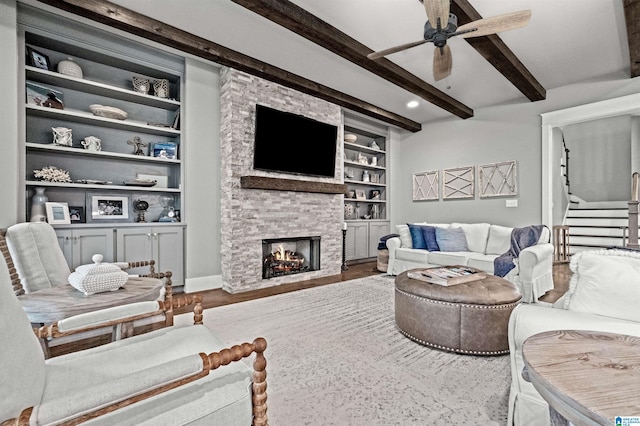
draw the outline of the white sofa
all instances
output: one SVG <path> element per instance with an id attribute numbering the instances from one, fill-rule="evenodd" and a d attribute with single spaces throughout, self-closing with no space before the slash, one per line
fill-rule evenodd
<path id="1" fill-rule="evenodd" d="M 546 426 L 550 424 L 548 405 L 531 384 L 522 377 L 523 366 L 522 347 L 525 340 L 535 334 L 552 330 L 587 330 L 609 332 L 640 336 L 640 311 L 638 307 L 640 300 L 640 253 L 618 250 L 599 250 L 579 253 L 573 257 L 570 265 L 573 275 L 567 293 L 552 306 L 540 304 L 531 305 L 521 304 L 512 311 L 509 324 L 509 345 L 512 382 L 510 390 L 509 403 L 508 425 L 525 426 Z"/>
<path id="2" fill-rule="evenodd" d="M 467 241 L 468 251 L 431 251 L 413 248 L 412 241 L 408 225 L 397 225 L 397 232 L 400 236 L 388 239 L 386 243 L 389 253 L 389 259 L 387 273 L 391 275 L 397 275 L 409 269 L 451 265 L 463 265 L 472 267 L 494 274 L 494 259 L 510 250 L 512 228 L 484 223 L 467 224 L 463 223 L 439 224 L 416 223 L 415 225 L 429 225 L 441 228 L 462 228 Z M 516 267 L 509 272 L 505 278 L 515 284 L 522 294 L 522 301 L 529 303 L 535 302 L 540 297 L 553 288 L 552 266 L 553 258 L 553 245 L 549 243 L 549 230 L 545 227 L 537 244 L 522 250 L 516 263 Z"/>

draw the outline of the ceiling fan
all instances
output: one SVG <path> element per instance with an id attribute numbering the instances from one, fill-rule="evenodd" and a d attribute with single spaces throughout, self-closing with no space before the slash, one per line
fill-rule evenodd
<path id="1" fill-rule="evenodd" d="M 368 59 L 378 59 L 390 54 L 405 50 L 431 41 L 435 46 L 433 65 L 434 80 L 438 81 L 450 75 L 452 67 L 452 54 L 446 40 L 457 35 L 463 38 L 478 37 L 520 28 L 527 25 L 531 16 L 531 10 L 523 10 L 474 21 L 458 27 L 456 15 L 450 13 L 450 0 L 418 0 L 424 4 L 428 20 L 424 27 L 424 39 L 404 44 L 368 54 Z"/>

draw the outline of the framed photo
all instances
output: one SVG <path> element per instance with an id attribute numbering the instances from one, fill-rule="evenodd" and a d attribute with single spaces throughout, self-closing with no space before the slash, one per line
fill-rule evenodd
<path id="1" fill-rule="evenodd" d="M 365 190 L 361 189 L 357 189 L 355 193 L 356 195 L 356 199 L 359 200 L 366 200 Z"/>
<path id="2" fill-rule="evenodd" d="M 26 81 L 26 103 L 29 104 L 58 109 L 64 109 L 63 92 L 51 88 L 31 81 Z"/>
<path id="3" fill-rule="evenodd" d="M 68 211 L 69 209 L 70 222 L 73 223 L 85 223 L 86 221 L 84 207 L 82 206 L 69 206 Z"/>
<path id="4" fill-rule="evenodd" d="M 152 156 L 158 158 L 173 159 L 177 159 L 177 145 L 172 142 L 161 142 L 163 143 L 158 142 L 153 144 L 152 152 Z"/>
<path id="5" fill-rule="evenodd" d="M 46 202 L 45 204 L 47 216 L 47 222 L 50 224 L 70 224 L 70 218 L 69 211 L 67 203 L 51 202 Z"/>
<path id="6" fill-rule="evenodd" d="M 87 193 L 87 206 L 89 206 L 91 212 L 90 217 L 91 221 L 110 221 L 127 220 L 131 217 L 130 212 L 131 203 L 130 202 L 129 196 L 117 196 Z"/>
<path id="7" fill-rule="evenodd" d="M 380 200 L 380 196 L 381 196 L 380 190 L 371 190 L 370 193 L 370 199 L 375 200 Z"/>
<path id="8" fill-rule="evenodd" d="M 48 56 L 28 46 L 26 48 L 26 63 L 37 68 L 46 70 L 50 70 L 51 64 Z"/>

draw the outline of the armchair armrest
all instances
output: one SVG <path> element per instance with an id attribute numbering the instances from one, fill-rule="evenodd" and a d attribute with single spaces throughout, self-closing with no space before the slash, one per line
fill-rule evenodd
<path id="1" fill-rule="evenodd" d="M 396 250 L 402 246 L 401 238 L 397 237 L 391 237 L 386 242 L 386 246 L 389 253 L 389 257 L 387 267 L 387 275 L 394 275 L 395 268 Z"/>
<path id="2" fill-rule="evenodd" d="M 534 280 L 539 274 L 549 272 L 552 270 L 553 257 L 554 248 L 552 244 L 548 243 L 544 243 L 528 247 L 521 251 L 518 259 L 519 265 L 519 273 L 523 281 L 530 282 Z"/>
<path id="3" fill-rule="evenodd" d="M 116 410 L 174 389 L 207 376 L 210 371 L 247 357 L 254 353 L 252 393 L 254 426 L 267 426 L 266 360 L 263 354 L 267 346 L 266 339 L 259 337 L 251 343 L 244 343 L 209 354 L 199 353 L 150 367 L 133 374 L 103 383 L 89 393 L 86 392 L 66 395 L 36 407 L 24 409 L 17 419 L 9 420 L 3 424 L 15 421 L 15 425 L 28 426 L 33 413 L 37 418 L 39 424 L 56 423 L 64 419 L 75 425 L 78 420 L 85 421 L 102 416 Z"/>
<path id="4" fill-rule="evenodd" d="M 386 241 L 386 245 L 389 250 L 394 250 L 401 247 L 402 245 L 401 239 L 398 237 L 392 237 Z"/>

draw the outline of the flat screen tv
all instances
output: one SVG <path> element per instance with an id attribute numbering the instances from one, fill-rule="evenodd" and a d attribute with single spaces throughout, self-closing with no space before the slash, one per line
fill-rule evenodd
<path id="1" fill-rule="evenodd" d="M 269 171 L 313 176 L 334 177 L 335 173 L 336 147 L 338 130 L 336 126 L 321 122 L 295 114 L 281 111 L 260 105 L 256 105 L 255 145 L 254 156 L 254 169 Z"/>

